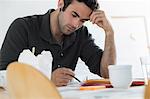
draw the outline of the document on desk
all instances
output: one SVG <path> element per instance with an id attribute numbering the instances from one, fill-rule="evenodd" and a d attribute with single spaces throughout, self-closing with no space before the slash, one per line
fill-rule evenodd
<path id="1" fill-rule="evenodd" d="M 136 80 L 132 82 L 132 86 L 130 88 L 126 89 L 117 89 L 112 87 L 109 80 L 107 79 L 102 79 L 98 80 L 88 80 L 81 83 L 74 83 L 67 85 L 69 86 L 63 87 L 59 87 L 58 89 L 61 94 L 64 98 L 65 99 L 121 99 L 119 98 L 128 99 L 143 99 L 144 90 L 144 86 L 142 85 L 144 85 L 143 81 Z M 98 86 L 104 87 L 99 89 L 93 90 L 92 90 L 93 88 L 88 89 L 88 87 L 92 87 L 90 86 L 100 87 Z M 85 90 L 81 90 L 82 86 L 84 88 L 82 89 L 86 89 Z"/>
<path id="2" fill-rule="evenodd" d="M 97 92 L 93 93 L 93 95 L 94 99 L 143 99 L 144 95 L 144 87 L 143 86 L 139 86 L 137 87 L 131 87 L 127 89 L 123 89 L 109 88 L 105 90 L 101 90 Z"/>
<path id="3" fill-rule="evenodd" d="M 91 83 L 91 81 L 88 81 L 88 84 L 87 81 L 84 82 L 79 82 L 81 83 L 77 82 L 72 82 L 66 86 L 62 87 L 59 87 L 58 90 L 62 92 L 66 91 L 75 90 L 83 90 L 81 91 L 86 90 L 98 90 L 107 88 L 107 86 L 103 83 L 100 84 L 99 82 L 99 84 L 95 83 Z M 99 79 L 99 81 L 100 81 L 100 80 Z"/>
<path id="4" fill-rule="evenodd" d="M 70 86 L 66 86 L 68 87 L 64 87 L 58 88 L 58 89 L 63 98 L 64 99 L 143 99 L 144 95 L 144 86 L 141 86 L 131 87 L 127 89 L 123 89 L 107 88 L 99 90 L 84 90 L 84 91 L 77 89 L 80 87 Z"/>

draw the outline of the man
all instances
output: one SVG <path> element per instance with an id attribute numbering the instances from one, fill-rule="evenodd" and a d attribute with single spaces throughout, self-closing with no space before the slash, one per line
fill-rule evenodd
<path id="1" fill-rule="evenodd" d="M 53 65 L 52 76 L 52 80 L 56 86 L 63 86 L 67 84 L 72 78 L 75 74 L 73 72 L 75 69 L 77 61 L 79 57 L 83 60 L 90 70 L 92 72 L 106 78 L 108 77 L 108 64 L 115 64 L 116 53 L 115 52 L 114 36 L 114 32 L 105 15 L 104 11 L 99 10 L 97 0 L 58 0 L 58 7 L 56 10 L 52 9 L 47 12 L 46 14 L 42 15 L 37 15 L 20 18 L 16 19 L 11 25 L 7 33 L 1 50 L 0 57 L 1 57 L 0 61 L 0 69 L 6 69 L 9 63 L 17 60 L 20 53 L 25 49 L 32 49 L 32 47 L 36 47 L 35 55 L 39 54 L 44 50 L 51 51 L 53 58 L 52 67 Z M 90 20 L 93 24 L 97 24 L 99 27 L 104 29 L 105 33 L 105 46 L 103 51 L 97 46 L 95 44 L 91 36 L 88 32 L 87 28 L 83 24 L 84 22 Z"/>

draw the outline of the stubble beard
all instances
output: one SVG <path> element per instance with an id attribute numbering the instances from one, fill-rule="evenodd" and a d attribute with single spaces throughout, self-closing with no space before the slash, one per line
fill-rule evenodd
<path id="1" fill-rule="evenodd" d="M 67 31 L 67 25 L 63 25 L 62 23 L 64 22 L 61 22 L 61 14 L 60 13 L 61 13 L 60 11 L 58 15 L 57 18 L 58 22 L 58 26 L 60 33 L 62 33 L 64 35 L 71 35 L 71 33 L 72 33 L 76 30 L 73 31 L 69 31 L 71 32 Z M 65 32 L 65 30 L 66 30 L 66 31 Z"/>

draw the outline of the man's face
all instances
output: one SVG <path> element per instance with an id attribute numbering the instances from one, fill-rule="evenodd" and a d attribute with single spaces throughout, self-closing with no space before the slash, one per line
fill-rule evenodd
<path id="1" fill-rule="evenodd" d="M 87 6 L 83 3 L 77 2 L 76 0 L 72 0 L 74 1 L 64 10 L 66 11 L 60 11 L 58 18 L 58 23 L 60 31 L 61 32 L 66 35 L 69 35 L 70 34 L 81 27 L 85 21 L 89 20 L 90 19 L 90 15 L 92 12 L 92 10 Z"/>

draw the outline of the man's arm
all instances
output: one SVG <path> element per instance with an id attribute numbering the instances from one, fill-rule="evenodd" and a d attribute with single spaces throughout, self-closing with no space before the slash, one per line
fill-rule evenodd
<path id="1" fill-rule="evenodd" d="M 101 60 L 101 64 L 100 62 L 101 66 L 100 70 L 102 77 L 107 78 L 109 77 L 108 72 L 108 65 L 113 64 L 115 64 L 116 60 L 116 53 L 114 39 L 114 35 L 113 31 L 108 32 L 106 34 L 105 41 L 105 45 L 103 55 Z"/>
<path id="2" fill-rule="evenodd" d="M 116 60 L 116 52 L 114 38 L 114 32 L 111 26 L 111 25 L 107 19 L 104 12 L 105 11 L 97 10 L 93 12 L 90 17 L 90 21 L 94 24 L 96 24 L 100 27 L 104 29 L 105 33 L 105 43 L 104 50 L 100 64 L 101 67 L 100 68 L 101 75 L 102 77 L 107 78 L 109 77 L 108 72 L 108 66 L 111 64 L 115 64 Z"/>
<path id="3" fill-rule="evenodd" d="M 6 69 L 8 64 L 14 61 L 17 61 L 19 55 L 21 51 L 25 48 L 27 48 L 27 38 L 25 30 L 25 25 L 24 27 L 25 22 L 21 19 L 16 19 L 10 26 L 8 30 L 5 38 L 1 49 L 0 52 L 0 70 L 4 70 Z"/>

